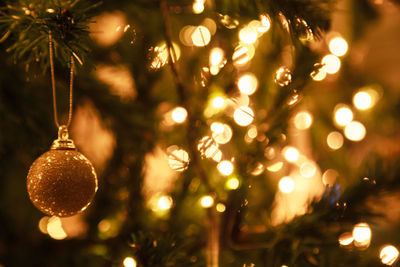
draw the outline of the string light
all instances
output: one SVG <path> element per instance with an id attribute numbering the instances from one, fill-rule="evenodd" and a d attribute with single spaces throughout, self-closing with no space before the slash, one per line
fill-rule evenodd
<path id="1" fill-rule="evenodd" d="M 253 110 L 249 107 L 245 106 L 241 106 L 234 111 L 234 116 L 233 114 L 234 120 L 239 126 L 247 126 L 252 123 L 252 122 L 254 119 L 254 114 Z"/>
<path id="2" fill-rule="evenodd" d="M 353 113 L 351 109 L 346 105 L 342 104 L 338 104 L 335 108 L 334 115 L 335 122 L 340 126 L 345 126 L 350 123 L 353 119 Z"/>
<path id="3" fill-rule="evenodd" d="M 218 203 L 216 206 L 216 210 L 221 213 L 225 211 L 226 210 L 226 206 L 222 203 Z"/>
<path id="4" fill-rule="evenodd" d="M 322 63 L 324 66 L 327 73 L 332 74 L 337 73 L 339 70 L 341 66 L 341 62 L 339 58 L 337 56 L 330 54 L 323 57 L 322 62 Z"/>
<path id="5" fill-rule="evenodd" d="M 287 147 L 283 148 L 282 153 L 286 160 L 290 162 L 294 162 L 298 160 L 299 156 L 299 152 L 296 148 L 289 146 L 285 146 Z"/>
<path id="6" fill-rule="evenodd" d="M 334 131 L 332 132 L 330 132 L 327 137 L 327 143 L 330 149 L 335 150 L 339 149 L 343 146 L 344 140 L 343 136 L 340 132 Z"/>
<path id="7" fill-rule="evenodd" d="M 227 176 L 231 175 L 233 173 L 234 167 L 231 161 L 225 160 L 218 163 L 217 167 L 218 170 L 222 175 Z"/>
<path id="8" fill-rule="evenodd" d="M 171 116 L 174 122 L 179 123 L 183 123 L 186 119 L 188 114 L 187 113 L 186 109 L 182 107 L 177 107 L 172 111 Z"/>
<path id="9" fill-rule="evenodd" d="M 394 262 L 398 259 L 399 253 L 398 249 L 395 247 L 391 245 L 385 245 L 380 251 L 380 258 L 382 263 L 386 265 L 393 265 Z"/>
<path id="10" fill-rule="evenodd" d="M 230 190 L 234 190 L 238 189 L 240 184 L 239 180 L 235 177 L 231 177 L 233 178 L 228 179 L 225 184 L 225 187 Z"/>
<path id="11" fill-rule="evenodd" d="M 352 121 L 345 127 L 344 131 L 346 138 L 352 141 L 356 141 L 354 142 L 360 141 L 365 138 L 366 133 L 366 129 L 362 123 L 356 121 Z"/>
<path id="12" fill-rule="evenodd" d="M 239 79 L 237 84 L 239 89 L 241 93 L 248 95 L 250 95 L 254 94 L 258 87 L 258 81 L 255 75 L 251 73 L 245 73 L 247 74 L 243 74 Z"/>
<path id="13" fill-rule="evenodd" d="M 246 26 L 245 26 L 238 33 L 240 41 L 245 44 L 252 44 L 256 42 L 258 35 L 257 36 L 257 31 L 254 27 Z"/>
<path id="14" fill-rule="evenodd" d="M 287 176 L 282 178 L 281 179 L 279 182 L 279 188 L 282 193 L 286 194 L 290 194 L 295 188 L 295 183 L 292 178 L 291 178 Z"/>
<path id="15" fill-rule="evenodd" d="M 359 223 L 354 226 L 352 234 L 354 239 L 355 245 L 358 247 L 365 247 L 369 246 L 369 245 L 371 238 L 372 233 L 370 228 L 368 224 L 366 223 Z"/>
<path id="16" fill-rule="evenodd" d="M 209 30 L 204 26 L 200 25 L 200 26 L 195 27 L 191 35 L 192 42 L 194 46 L 201 47 L 208 45 L 211 39 L 211 34 Z"/>
<path id="17" fill-rule="evenodd" d="M 222 97 L 218 96 L 214 98 L 213 98 L 211 103 L 214 108 L 219 109 L 223 108 L 225 104 L 225 99 Z"/>
<path id="18" fill-rule="evenodd" d="M 371 108 L 375 105 L 376 97 L 371 91 L 360 91 L 356 93 L 353 98 L 353 103 L 355 107 L 359 110 L 366 110 Z M 377 95 L 376 91 L 375 94 Z"/>
<path id="19" fill-rule="evenodd" d="M 123 261 L 123 263 L 124 267 L 136 267 L 137 265 L 137 263 L 135 259 L 131 257 L 126 257 Z"/>
<path id="20" fill-rule="evenodd" d="M 171 197 L 169 196 L 161 196 L 158 201 L 157 204 L 158 208 L 161 210 L 168 210 L 172 207 L 173 203 L 173 201 Z"/>
<path id="21" fill-rule="evenodd" d="M 204 196 L 200 199 L 200 203 L 203 208 L 209 208 L 213 206 L 214 202 L 214 201 L 213 197 L 209 195 L 206 195 Z"/>
<path id="22" fill-rule="evenodd" d="M 214 47 L 210 52 L 210 56 L 209 60 L 210 66 L 220 66 L 224 59 L 224 52 L 221 48 L 217 47 Z"/>
<path id="23" fill-rule="evenodd" d="M 331 39 L 329 43 L 329 49 L 331 53 L 337 56 L 342 56 L 346 54 L 348 50 L 348 44 L 345 39 L 344 39 L 341 37 L 335 37 Z"/>
<path id="24" fill-rule="evenodd" d="M 312 124 L 313 120 L 312 116 L 309 112 L 305 111 L 301 111 L 296 114 L 294 118 L 294 124 L 297 129 L 302 130 L 308 129 Z"/>

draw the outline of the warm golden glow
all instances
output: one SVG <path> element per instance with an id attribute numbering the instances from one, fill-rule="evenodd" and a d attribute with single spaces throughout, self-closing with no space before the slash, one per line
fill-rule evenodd
<path id="1" fill-rule="evenodd" d="M 244 26 L 239 32 L 239 38 L 242 43 L 247 44 L 254 44 L 256 41 L 258 36 L 257 33 L 257 29 L 253 27 L 248 26 Z"/>
<path id="2" fill-rule="evenodd" d="M 340 132 L 334 131 L 332 132 L 330 132 L 327 137 L 327 143 L 330 149 L 331 148 L 332 150 L 336 150 L 342 147 L 344 142 L 344 140 L 343 136 Z"/>
<path id="3" fill-rule="evenodd" d="M 171 115 L 174 122 L 179 123 L 183 123 L 186 119 L 188 114 L 187 113 L 186 109 L 182 107 L 177 107 L 172 111 Z"/>
<path id="4" fill-rule="evenodd" d="M 257 28 L 257 30 L 259 33 L 263 33 L 267 32 L 270 28 L 271 24 L 270 18 L 266 15 L 260 15 L 260 21 L 261 25 Z"/>
<path id="5" fill-rule="evenodd" d="M 222 203 L 218 203 L 216 206 L 216 210 L 221 213 L 225 211 L 226 210 L 226 206 Z"/>
<path id="6" fill-rule="evenodd" d="M 239 180 L 235 177 L 231 177 L 233 178 L 228 179 L 225 184 L 225 187 L 230 190 L 234 190 L 238 189 L 240 184 Z"/>
<path id="7" fill-rule="evenodd" d="M 283 162 L 281 161 L 279 161 L 273 164 L 268 166 L 267 169 L 268 171 L 273 172 L 277 172 L 281 170 L 283 166 Z"/>
<path id="8" fill-rule="evenodd" d="M 292 79 L 291 71 L 288 68 L 284 67 L 282 67 L 278 69 L 275 74 L 275 81 L 278 85 L 283 87 L 284 86 L 288 86 Z"/>
<path id="9" fill-rule="evenodd" d="M 181 172 L 187 169 L 189 164 L 189 157 L 188 153 L 184 150 L 174 146 L 167 149 L 169 152 L 168 161 L 170 168 L 176 171 Z"/>
<path id="10" fill-rule="evenodd" d="M 232 59 L 235 65 L 243 65 L 250 61 L 254 56 L 255 52 L 255 49 L 253 45 L 249 44 L 246 44 L 248 45 L 242 43 L 235 47 L 234 54 L 233 52 Z"/>
<path id="11" fill-rule="evenodd" d="M 219 144 L 224 144 L 228 143 L 231 139 L 233 134 L 232 128 L 228 125 L 223 123 L 215 122 L 213 123 L 212 123 L 210 127 L 212 132 L 213 132 L 213 139 Z"/>
<path id="12" fill-rule="evenodd" d="M 258 81 L 255 75 L 251 73 L 245 73 L 247 74 L 243 74 L 239 79 L 237 84 L 239 89 L 241 93 L 248 95 L 250 95 L 254 94 L 258 87 Z"/>
<path id="13" fill-rule="evenodd" d="M 286 160 L 290 162 L 294 162 L 298 160 L 299 156 L 299 152 L 296 148 L 289 146 L 285 146 L 287 147 L 283 148 L 282 153 Z"/>
<path id="14" fill-rule="evenodd" d="M 386 265 L 391 265 L 398 259 L 399 253 L 398 249 L 395 247 L 391 245 L 387 245 L 380 249 L 380 258 L 382 263 Z"/>
<path id="15" fill-rule="evenodd" d="M 234 116 L 233 114 L 234 120 L 239 126 L 247 126 L 253 122 L 254 118 L 254 114 L 253 110 L 249 107 L 245 106 L 241 106 L 234 111 Z"/>
<path id="16" fill-rule="evenodd" d="M 327 73 L 332 74 L 337 73 L 340 69 L 341 65 L 341 61 L 340 60 L 337 56 L 330 54 L 328 55 L 326 55 L 322 60 L 322 64 L 324 65 L 324 69 L 325 67 Z"/>
<path id="17" fill-rule="evenodd" d="M 215 66 L 219 67 L 222 63 L 224 59 L 224 52 L 221 48 L 217 47 L 214 47 L 210 52 L 209 62 L 210 66 Z"/>
<path id="18" fill-rule="evenodd" d="M 151 70 L 152 69 L 159 69 L 165 65 L 167 62 L 168 64 L 169 56 L 167 46 L 165 42 L 163 42 L 158 45 L 152 49 L 153 55 L 154 53 L 153 59 L 150 65 Z M 180 56 L 180 50 L 179 46 L 175 43 L 172 43 L 171 54 L 172 59 L 173 57 L 173 62 L 179 60 Z"/>
<path id="19" fill-rule="evenodd" d="M 126 19 L 125 15 L 121 12 L 116 12 L 111 13 L 102 13 L 99 17 L 95 18 L 96 23 L 92 23 L 90 28 L 91 36 L 99 45 L 104 47 L 113 45 L 121 38 L 125 31 L 117 30 L 122 27 L 126 24 Z"/>
<path id="20" fill-rule="evenodd" d="M 199 140 L 198 145 L 197 147 L 203 157 L 209 158 L 213 158 L 215 161 L 219 161 L 221 159 L 217 159 L 222 156 L 222 154 L 217 143 L 216 142 L 212 137 L 208 136 L 204 136 L 203 138 Z"/>
<path id="21" fill-rule="evenodd" d="M 211 39 L 211 34 L 209 30 L 204 26 L 200 25 L 200 26 L 195 27 L 191 35 L 192 42 L 194 46 L 201 47 L 208 45 Z"/>
<path id="22" fill-rule="evenodd" d="M 338 240 L 339 244 L 342 246 L 347 246 L 351 244 L 354 240 L 352 233 L 348 232 L 344 232 L 346 233 L 341 234 Z"/>
<path id="23" fill-rule="evenodd" d="M 345 126 L 350 123 L 353 119 L 353 113 L 351 109 L 347 106 L 343 104 L 339 104 L 335 107 L 334 116 L 335 122 L 340 126 Z"/>
<path id="24" fill-rule="evenodd" d="M 47 234 L 47 232 L 48 234 L 47 229 L 48 222 L 50 218 L 51 217 L 45 216 L 43 217 L 39 220 L 39 221 L 38 225 L 39 229 L 43 234 Z"/>
<path id="25" fill-rule="evenodd" d="M 198 14 L 202 13 L 204 10 L 204 0 L 195 0 L 192 6 L 193 12 L 193 13 Z"/>
<path id="26" fill-rule="evenodd" d="M 336 37 L 332 39 L 331 39 L 329 43 L 329 48 L 331 53 L 337 56 L 342 56 L 346 54 L 348 50 L 348 44 L 345 39 L 344 39 L 341 37 Z"/>
<path id="27" fill-rule="evenodd" d="M 233 173 L 234 167 L 231 161 L 225 160 L 218 163 L 217 167 L 218 170 L 222 175 L 227 176 L 231 175 Z"/>
<path id="28" fill-rule="evenodd" d="M 169 196 L 161 196 L 158 201 L 157 204 L 158 208 L 161 210 L 167 210 L 171 208 L 173 204 L 173 201 L 171 197 Z"/>
<path id="29" fill-rule="evenodd" d="M 211 102 L 213 107 L 217 109 L 220 109 L 224 107 L 225 105 L 225 99 L 222 97 L 218 96 L 218 97 L 213 98 Z"/>
<path id="30" fill-rule="evenodd" d="M 57 240 L 61 240 L 66 238 L 67 236 L 62 226 L 61 218 L 53 216 L 48 221 L 47 227 L 47 231 L 50 237 Z"/>
<path id="31" fill-rule="evenodd" d="M 358 224 L 354 226 L 352 234 L 354 239 L 355 245 L 358 247 L 368 247 L 370 243 L 372 234 L 371 230 L 368 224 L 366 223 L 358 223 Z"/>
<path id="32" fill-rule="evenodd" d="M 294 118 L 294 124 L 297 129 L 302 130 L 308 129 L 311 125 L 313 121 L 312 115 L 309 112 L 305 111 L 301 111 L 296 114 Z"/>
<path id="33" fill-rule="evenodd" d="M 213 197 L 209 195 L 206 195 L 204 196 L 200 199 L 200 203 L 203 208 L 209 208 L 213 206 L 214 202 L 214 201 Z"/>
<path id="34" fill-rule="evenodd" d="M 126 257 L 123 262 L 124 267 L 136 267 L 137 265 L 137 263 L 135 259 L 131 257 Z"/>
<path id="35" fill-rule="evenodd" d="M 289 194 L 295 189 L 295 183 L 292 178 L 291 178 L 287 176 L 285 177 L 283 177 L 279 182 L 279 188 L 282 193 Z"/>
<path id="36" fill-rule="evenodd" d="M 322 176 L 322 181 L 325 186 L 327 186 L 331 187 L 335 184 L 336 180 L 339 175 L 339 174 L 336 170 L 332 169 L 329 169 L 325 171 Z"/>
<path id="37" fill-rule="evenodd" d="M 255 125 L 251 125 L 248 130 L 247 132 L 247 136 L 251 138 L 252 139 L 256 138 L 258 134 L 257 127 Z"/>
<path id="38" fill-rule="evenodd" d="M 373 96 L 371 92 L 365 91 L 360 91 L 356 93 L 353 98 L 353 103 L 355 107 L 359 110 L 365 110 L 369 109 L 375 105 L 376 98 Z"/>
<path id="39" fill-rule="evenodd" d="M 321 81 L 325 79 L 327 75 L 327 72 L 325 66 L 323 66 L 319 68 L 312 71 L 310 75 L 313 80 L 316 81 Z"/>
<path id="40" fill-rule="evenodd" d="M 300 169 L 300 173 L 303 177 L 308 178 L 310 178 L 314 176 L 317 170 L 317 169 L 314 163 L 309 161 L 301 164 Z"/>
<path id="41" fill-rule="evenodd" d="M 352 141 L 360 141 L 365 138 L 366 133 L 366 129 L 362 123 L 356 121 L 352 121 L 347 125 L 346 126 L 344 130 L 345 136 L 348 139 Z"/>

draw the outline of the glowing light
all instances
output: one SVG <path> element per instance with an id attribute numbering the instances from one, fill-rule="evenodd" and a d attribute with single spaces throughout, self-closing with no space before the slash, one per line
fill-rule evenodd
<path id="1" fill-rule="evenodd" d="M 189 158 L 189 154 L 184 150 L 174 146 L 167 148 L 170 152 L 168 157 L 168 161 L 170 168 L 176 171 L 181 172 L 187 169 L 189 164 L 190 159 Z"/>
<path id="2" fill-rule="evenodd" d="M 332 39 L 331 39 L 329 43 L 329 48 L 332 54 L 336 55 L 337 56 L 342 56 L 346 54 L 348 50 L 348 44 L 345 39 L 344 39 L 340 37 L 336 37 Z"/>
<path id="3" fill-rule="evenodd" d="M 350 108 L 345 105 L 341 104 L 339 104 L 335 107 L 334 118 L 336 123 L 340 126 L 345 126 L 350 123 L 353 119 L 353 113 Z"/>
<path id="4" fill-rule="evenodd" d="M 210 55 L 209 62 L 211 66 L 220 66 L 224 59 L 224 52 L 221 48 L 215 47 L 210 51 Z"/>
<path id="5" fill-rule="evenodd" d="M 209 208 L 213 206 L 214 202 L 214 201 L 213 197 L 209 195 L 206 195 L 204 196 L 200 199 L 200 203 L 203 208 Z"/>
<path id="6" fill-rule="evenodd" d="M 287 68 L 286 67 L 282 67 L 278 69 L 275 74 L 275 81 L 278 85 L 282 87 L 285 86 L 289 85 L 292 79 L 291 71 Z"/>
<path id="7" fill-rule="evenodd" d="M 231 139 L 233 134 L 232 128 L 229 125 L 217 122 L 215 122 L 211 124 L 211 129 L 213 133 L 213 139 L 219 144 L 224 144 L 228 143 Z"/>
<path id="8" fill-rule="evenodd" d="M 222 97 L 218 96 L 218 97 L 213 98 L 212 102 L 212 106 L 217 109 L 220 109 L 224 107 L 225 103 L 225 99 Z"/>
<path id="9" fill-rule="evenodd" d="M 218 203 L 216 206 L 216 210 L 221 213 L 225 211 L 226 210 L 226 206 L 222 203 Z"/>
<path id="10" fill-rule="evenodd" d="M 300 169 L 300 173 L 303 177 L 308 178 L 310 178 L 314 176 L 316 172 L 317 169 L 314 163 L 310 162 L 305 162 L 301 165 Z"/>
<path id="11" fill-rule="evenodd" d="M 199 14 L 203 12 L 204 10 L 204 2 L 200 0 L 201 1 L 196 0 L 193 4 L 192 7 L 193 11 L 195 14 Z"/>
<path id="12" fill-rule="evenodd" d="M 339 174 L 336 170 L 332 169 L 329 169 L 325 171 L 322 176 L 322 181 L 324 185 L 332 187 L 335 183 L 336 180 L 339 175 Z"/>
<path id="13" fill-rule="evenodd" d="M 239 126 L 247 126 L 252 123 L 252 122 L 254 119 L 254 114 L 253 110 L 249 107 L 245 106 L 241 106 L 234 111 L 234 116 L 233 114 L 234 120 Z"/>
<path id="14" fill-rule="evenodd" d="M 51 217 L 45 216 L 43 217 L 39 220 L 39 221 L 38 225 L 39 229 L 43 234 L 47 234 L 47 232 L 48 234 L 47 229 L 48 222 L 50 218 Z"/>
<path id="15" fill-rule="evenodd" d="M 352 121 L 345 127 L 344 131 L 346 138 L 352 141 L 360 141 L 365 138 L 366 133 L 366 129 L 362 123 L 356 121 Z"/>
<path id="16" fill-rule="evenodd" d="M 258 81 L 255 75 L 251 73 L 246 73 L 241 76 L 238 81 L 238 87 L 241 93 L 248 95 L 250 95 L 254 94 L 258 87 Z"/>
<path id="17" fill-rule="evenodd" d="M 297 129 L 302 130 L 308 129 L 311 125 L 313 121 L 313 119 L 310 113 L 306 111 L 302 111 L 297 113 L 294 119 L 294 124 Z"/>
<path id="18" fill-rule="evenodd" d="M 227 176 L 231 175 L 233 173 L 234 167 L 231 161 L 225 160 L 218 163 L 217 167 L 218 170 L 222 175 Z"/>
<path id="19" fill-rule="evenodd" d="M 286 160 L 290 162 L 294 162 L 298 160 L 299 156 L 299 151 L 295 148 L 290 146 L 286 146 L 282 151 L 282 153 Z"/>
<path id="20" fill-rule="evenodd" d="M 244 26 L 239 32 L 239 38 L 242 43 L 248 44 L 252 44 L 256 42 L 258 35 L 257 36 L 257 31 L 255 28 L 247 26 Z"/>
<path id="21" fill-rule="evenodd" d="M 277 162 L 267 167 L 267 170 L 271 172 L 277 172 L 282 169 L 283 165 L 283 163 L 284 162 L 281 161 Z"/>
<path id="22" fill-rule="evenodd" d="M 171 208 L 173 204 L 173 201 L 171 197 L 169 196 L 161 196 L 158 201 L 157 204 L 158 208 L 161 210 L 167 210 Z"/>
<path id="23" fill-rule="evenodd" d="M 255 50 L 253 45 L 247 45 L 242 43 L 235 47 L 234 54 L 233 52 L 232 59 L 235 65 L 243 65 L 250 61 L 253 57 L 255 53 Z"/>
<path id="24" fill-rule="evenodd" d="M 325 66 L 322 66 L 312 71 L 310 75 L 313 80 L 316 81 L 321 81 L 325 79 L 327 75 L 327 72 Z"/>
<path id="25" fill-rule="evenodd" d="M 239 180 L 235 177 L 231 177 L 233 178 L 228 179 L 225 184 L 225 187 L 230 190 L 234 190 L 238 189 L 240 184 Z"/>
<path id="26" fill-rule="evenodd" d="M 287 177 L 283 177 L 279 182 L 279 188 L 282 193 L 289 194 L 295 189 L 295 183 L 292 178 L 285 176 Z"/>
<path id="27" fill-rule="evenodd" d="M 263 33 L 267 32 L 270 28 L 271 24 L 270 18 L 266 15 L 260 15 L 260 20 L 261 24 L 257 29 L 257 30 L 259 33 Z"/>
<path id="28" fill-rule="evenodd" d="M 209 136 L 204 136 L 203 138 L 199 140 L 198 145 L 197 147 L 203 157 L 209 158 L 213 158 L 219 154 L 220 154 L 219 146 L 218 145 L 214 139 Z"/>
<path id="29" fill-rule="evenodd" d="M 252 139 L 256 138 L 258 134 L 257 127 L 255 125 L 251 125 L 248 130 L 247 132 L 247 136 L 251 138 Z"/>
<path id="30" fill-rule="evenodd" d="M 352 233 L 348 232 L 344 232 L 346 233 L 341 234 L 338 240 L 338 241 L 341 246 L 347 246 L 351 244 L 354 240 L 353 235 L 352 237 Z"/>
<path id="31" fill-rule="evenodd" d="M 162 67 L 167 63 L 168 63 L 169 57 L 167 46 L 165 42 L 163 42 L 158 45 L 152 49 L 153 55 L 154 53 L 153 59 L 150 65 L 151 70 L 152 69 L 158 69 Z M 180 50 L 179 46 L 175 43 L 172 43 L 171 53 L 172 61 L 175 62 L 180 59 Z"/>
<path id="32" fill-rule="evenodd" d="M 391 245 L 385 245 L 380 251 L 380 258 L 382 263 L 386 265 L 391 265 L 398 259 L 399 253 L 398 249 L 395 247 Z"/>
<path id="33" fill-rule="evenodd" d="M 101 232 L 106 232 L 110 230 L 111 228 L 111 224 L 108 219 L 104 219 L 100 221 L 98 225 L 98 230 Z"/>
<path id="34" fill-rule="evenodd" d="M 47 231 L 50 237 L 57 240 L 61 240 L 66 238 L 67 236 L 62 226 L 62 223 L 59 217 L 52 216 L 48 221 L 47 227 Z"/>
<path id="35" fill-rule="evenodd" d="M 192 42 L 194 46 L 201 47 L 208 45 L 211 39 L 211 34 L 209 30 L 204 26 L 197 26 L 193 31 L 191 35 Z"/>
<path id="36" fill-rule="evenodd" d="M 325 68 L 327 73 L 332 74 L 337 73 L 339 70 L 341 66 L 341 62 L 339 58 L 337 56 L 330 54 L 328 55 L 326 55 L 322 60 L 322 64 L 323 64 Z"/>
<path id="37" fill-rule="evenodd" d="M 366 223 L 358 223 L 358 224 L 354 226 L 352 234 L 355 242 L 355 245 L 358 247 L 364 247 L 369 245 L 371 238 L 372 233 L 370 228 L 368 224 Z"/>
<path id="38" fill-rule="evenodd" d="M 335 150 L 340 149 L 343 145 L 344 140 L 343 136 L 340 132 L 334 131 L 332 132 L 330 132 L 327 137 L 327 143 L 330 149 Z"/>
<path id="39" fill-rule="evenodd" d="M 121 38 L 124 33 L 125 32 L 117 30 L 122 25 L 126 25 L 126 19 L 125 15 L 121 12 L 115 12 L 111 13 L 104 13 L 95 19 L 96 23 L 91 24 L 90 32 L 92 33 L 91 36 L 99 45 L 104 47 L 113 45 Z"/>
<path id="40" fill-rule="evenodd" d="M 360 110 L 366 110 L 371 108 L 375 103 L 373 103 L 373 99 L 371 94 L 365 91 L 360 91 L 355 94 L 353 98 L 353 103 L 356 108 Z"/>
<path id="41" fill-rule="evenodd" d="M 176 107 L 172 112 L 171 114 L 173 121 L 177 123 L 181 123 L 185 121 L 188 115 L 186 109 L 182 107 Z"/>
<path id="42" fill-rule="evenodd" d="M 136 267 L 137 265 L 137 263 L 135 259 L 131 257 L 126 257 L 123 262 L 124 267 Z"/>

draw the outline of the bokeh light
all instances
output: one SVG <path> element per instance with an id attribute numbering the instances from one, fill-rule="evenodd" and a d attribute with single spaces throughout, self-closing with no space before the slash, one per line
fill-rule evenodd
<path id="1" fill-rule="evenodd" d="M 225 211 L 226 210 L 226 206 L 222 203 L 218 203 L 216 206 L 216 210 L 221 213 Z"/>
<path id="2" fill-rule="evenodd" d="M 230 178 L 226 181 L 225 186 L 227 189 L 231 190 L 235 190 L 239 188 L 240 182 L 238 178 L 234 177 L 233 177 L 231 178 Z"/>
<path id="3" fill-rule="evenodd" d="M 220 66 L 224 59 L 224 54 L 225 54 L 223 50 L 222 49 L 218 47 L 215 47 L 211 49 L 209 58 L 209 62 L 210 66 Z"/>
<path id="4" fill-rule="evenodd" d="M 254 119 L 254 114 L 253 110 L 249 107 L 245 106 L 241 106 L 234 111 L 234 113 L 233 117 L 235 122 L 240 126 L 247 126 L 252 123 L 252 122 Z"/>
<path id="5" fill-rule="evenodd" d="M 370 228 L 368 224 L 366 223 L 359 223 L 354 226 L 352 233 L 356 247 L 365 247 L 369 246 L 371 239 L 372 233 Z"/>
<path id="6" fill-rule="evenodd" d="M 137 263 L 135 259 L 131 257 L 126 257 L 123 262 L 124 267 L 136 267 L 137 265 Z"/>
<path id="7" fill-rule="evenodd" d="M 321 65 L 322 64 L 316 63 L 322 66 L 318 66 L 318 68 L 314 69 L 310 74 L 311 78 L 315 81 L 321 81 L 325 79 L 327 75 L 327 72 L 325 66 Z"/>
<path id="8" fill-rule="evenodd" d="M 239 79 L 237 84 L 239 89 L 241 93 L 248 95 L 250 95 L 254 94 L 258 87 L 258 81 L 255 75 L 251 73 L 244 73 Z"/>
<path id="9" fill-rule="evenodd" d="M 233 133 L 232 128 L 228 125 L 223 123 L 215 122 L 211 124 L 211 127 L 210 127 L 213 133 L 212 135 L 214 140 L 219 144 L 224 144 L 228 143 L 231 139 L 233 135 Z"/>
<path id="10" fill-rule="evenodd" d="M 167 210 L 171 208 L 173 204 L 173 199 L 169 196 L 165 195 L 160 197 L 157 203 L 158 208 L 161 210 Z"/>
<path id="11" fill-rule="evenodd" d="M 281 161 L 277 161 L 279 162 L 276 162 L 272 164 L 267 167 L 267 170 L 271 172 L 277 172 L 281 170 L 283 166 L 283 162 Z"/>
<path id="12" fill-rule="evenodd" d="M 297 129 L 302 130 L 308 129 L 312 124 L 313 120 L 312 116 L 309 112 L 305 111 L 301 111 L 296 114 L 294 118 L 294 124 Z"/>
<path id="13" fill-rule="evenodd" d="M 286 194 L 290 194 L 295 188 L 295 183 L 293 179 L 287 176 L 282 178 L 281 179 L 279 182 L 279 187 L 280 191 Z"/>
<path id="14" fill-rule="evenodd" d="M 382 263 L 386 265 L 393 265 L 398 258 L 399 254 L 399 252 L 397 248 L 391 245 L 387 245 L 380 249 L 380 258 Z"/>
<path id="15" fill-rule="evenodd" d="M 321 61 L 325 68 L 327 73 L 332 74 L 337 73 L 340 69 L 341 65 L 341 61 L 340 60 L 337 56 L 330 54 L 323 57 L 322 61 Z"/>
<path id="16" fill-rule="evenodd" d="M 62 226 L 61 218 L 54 216 L 48 220 L 47 229 L 47 231 L 50 237 L 57 240 L 61 240 L 66 238 L 67 236 Z"/>
<path id="17" fill-rule="evenodd" d="M 345 126 L 350 123 L 353 119 L 353 113 L 351 109 L 346 105 L 342 104 L 338 104 L 335 108 L 334 113 L 334 119 L 337 125 L 338 124 L 340 126 Z"/>
<path id="18" fill-rule="evenodd" d="M 189 155 L 186 151 L 175 146 L 172 146 L 167 149 L 168 153 L 169 151 L 168 161 L 170 168 L 176 171 L 181 172 L 187 169 L 189 164 L 190 158 L 189 160 Z"/>
<path id="19" fill-rule="evenodd" d="M 208 45 L 211 39 L 211 34 L 209 30 L 204 26 L 200 25 L 200 26 L 195 27 L 191 35 L 191 39 L 194 46 L 201 47 Z"/>
<path id="20" fill-rule="evenodd" d="M 314 163 L 310 161 L 305 161 L 307 162 L 302 163 L 300 167 L 300 172 L 301 176 L 306 177 L 304 178 L 309 178 L 313 177 L 316 173 L 317 169 L 315 164 Z"/>
<path id="21" fill-rule="evenodd" d="M 225 105 L 225 99 L 222 97 L 220 96 L 216 96 L 218 97 L 213 98 L 211 102 L 213 107 L 217 109 L 220 109 L 224 107 Z"/>
<path id="22" fill-rule="evenodd" d="M 197 14 L 201 14 L 204 10 L 204 0 L 195 0 L 192 5 L 193 13 Z"/>
<path id="23" fill-rule="evenodd" d="M 342 56 L 346 54 L 348 50 L 348 44 L 345 39 L 344 39 L 341 37 L 335 37 L 331 39 L 329 43 L 329 49 L 331 53 L 337 56 Z"/>
<path id="24" fill-rule="evenodd" d="M 214 202 L 214 201 L 213 197 L 209 195 L 206 195 L 204 196 L 200 199 L 200 203 L 203 208 L 209 208 L 213 206 Z"/>
<path id="25" fill-rule="evenodd" d="M 341 234 L 339 237 L 338 241 L 341 246 L 347 246 L 353 243 L 354 239 L 352 233 L 348 232 L 344 232 L 346 233 Z"/>
<path id="26" fill-rule="evenodd" d="M 263 33 L 267 32 L 270 28 L 271 24 L 270 18 L 266 15 L 262 14 L 261 16 L 260 14 L 260 21 L 261 25 L 257 28 L 257 30 L 259 33 Z"/>
<path id="27" fill-rule="evenodd" d="M 294 162 L 298 160 L 299 156 L 299 152 L 296 148 L 289 146 L 287 146 L 283 148 L 282 153 L 285 159 L 289 162 Z"/>
<path id="28" fill-rule="evenodd" d="M 183 123 L 186 119 L 188 114 L 185 108 L 181 107 L 178 107 L 174 108 L 171 114 L 173 121 L 177 123 Z"/>
<path id="29" fill-rule="evenodd" d="M 353 121 L 346 125 L 346 126 L 344 130 L 345 136 L 348 139 L 355 142 L 360 141 L 365 138 L 366 133 L 366 129 L 363 124 L 357 121 Z"/>
<path id="30" fill-rule="evenodd" d="M 353 103 L 355 107 L 359 110 L 366 110 L 371 108 L 375 103 L 375 101 L 373 101 L 373 97 L 369 92 L 365 91 L 360 91 L 356 93 L 353 98 Z"/>
<path id="31" fill-rule="evenodd" d="M 218 171 L 222 174 L 222 175 L 227 176 L 231 175 L 233 173 L 234 167 L 231 161 L 225 160 L 221 161 L 217 166 Z"/>
<path id="32" fill-rule="evenodd" d="M 252 44 L 256 42 L 258 36 L 257 33 L 257 29 L 253 27 L 248 26 L 244 26 L 238 33 L 240 41 L 245 44 Z"/>
<path id="33" fill-rule="evenodd" d="M 281 67 L 276 71 L 275 76 L 275 81 L 278 85 L 282 87 L 285 86 L 289 85 L 290 81 L 291 83 L 292 77 L 291 72 L 288 68 L 284 67 Z"/>
<path id="34" fill-rule="evenodd" d="M 333 131 L 329 133 L 327 137 L 327 141 L 328 147 L 334 150 L 340 149 L 343 145 L 344 141 L 343 135 L 339 132 L 335 131 Z"/>
<path id="35" fill-rule="evenodd" d="M 335 184 L 336 180 L 339 175 L 339 174 L 336 170 L 332 169 L 328 169 L 323 173 L 322 177 L 322 181 L 325 186 L 327 186 L 331 187 Z"/>

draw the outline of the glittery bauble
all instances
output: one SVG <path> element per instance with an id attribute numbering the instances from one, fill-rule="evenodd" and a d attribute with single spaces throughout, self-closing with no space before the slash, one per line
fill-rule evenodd
<path id="1" fill-rule="evenodd" d="M 27 179 L 27 187 L 30 199 L 37 208 L 44 213 L 49 215 L 62 217 L 71 216 L 84 210 L 89 206 L 97 190 L 97 177 L 94 168 L 88 159 L 80 153 L 74 149 L 52 149 L 39 157 L 32 165 L 29 171 Z"/>

